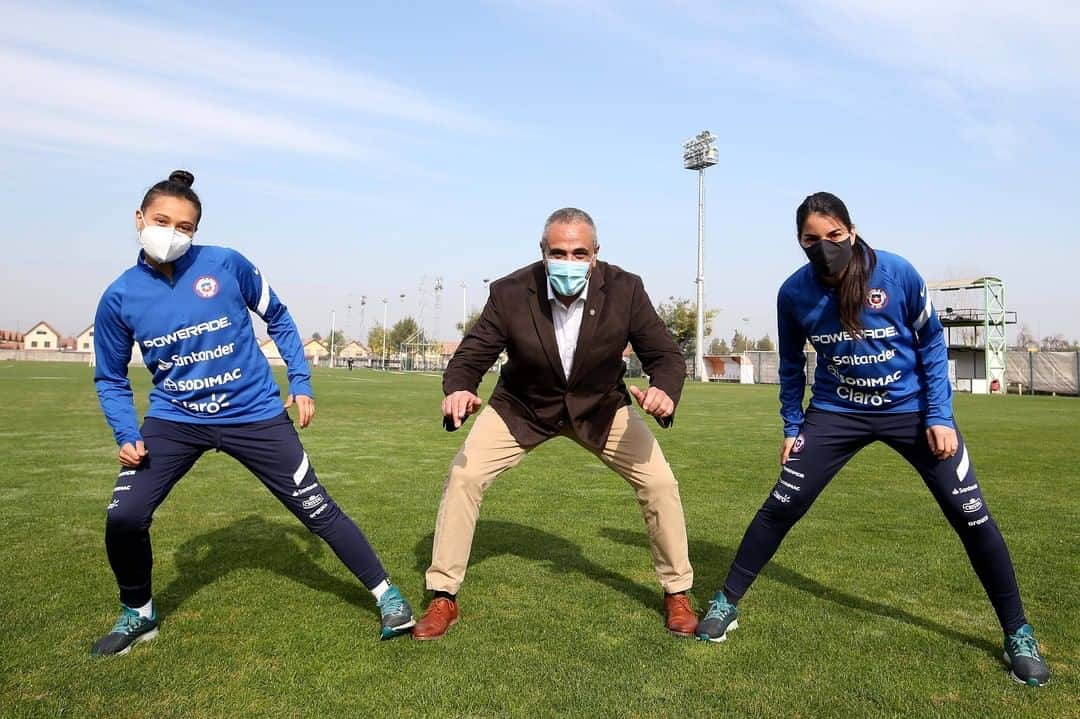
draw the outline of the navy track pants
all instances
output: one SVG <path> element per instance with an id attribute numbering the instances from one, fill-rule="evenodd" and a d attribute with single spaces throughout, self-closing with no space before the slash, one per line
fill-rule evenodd
<path id="1" fill-rule="evenodd" d="M 1012 633 L 1026 622 L 1010 555 L 980 488 L 962 435 L 956 455 L 941 461 L 931 451 L 921 416 L 917 413 L 887 414 L 825 412 L 811 408 L 806 414 L 800 434 L 774 488 L 748 527 L 723 586 L 729 601 L 738 602 L 779 547 L 788 531 L 808 510 L 831 479 L 860 450 L 875 441 L 881 441 L 900 453 L 919 473 L 964 546 L 972 566 L 990 600 L 1005 633 Z"/>
<path id="2" fill-rule="evenodd" d="M 277 499 L 312 532 L 324 539 L 349 570 L 369 589 L 378 585 L 387 575 L 371 545 L 357 526 L 337 505 L 319 482 L 289 416 L 285 412 L 273 419 L 245 424 L 211 425 L 173 422 L 150 417 L 145 420 L 141 431 L 148 454 L 137 469 L 121 467 L 107 511 L 105 539 L 108 557 L 119 587 L 121 601 L 131 607 L 143 606 L 151 597 L 152 553 L 149 530 L 154 513 L 175 485 L 207 450 L 217 450 L 232 456 L 258 477 Z"/>

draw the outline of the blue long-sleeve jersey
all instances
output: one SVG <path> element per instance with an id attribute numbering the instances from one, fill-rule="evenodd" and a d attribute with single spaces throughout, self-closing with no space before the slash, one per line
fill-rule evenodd
<path id="1" fill-rule="evenodd" d="M 266 358 L 257 345 L 249 310 L 261 317 L 287 366 L 291 394 L 312 396 L 309 371 L 299 334 L 289 313 L 256 267 L 238 252 L 220 247 L 197 245 L 175 261 L 171 280 L 146 262 L 141 252 L 137 262 L 107 288 L 98 305 L 95 321 L 96 386 L 100 404 L 118 444 L 141 440 L 128 373 L 133 344 L 137 343 L 154 381 L 147 416 L 173 421 L 203 424 L 252 423 L 280 415 L 283 403 Z"/>
<path id="2" fill-rule="evenodd" d="M 853 338 L 841 325 L 837 291 L 821 282 L 808 263 L 785 280 L 778 294 L 780 400 L 785 437 L 796 437 L 804 417 L 802 404 L 806 382 L 804 346 L 808 340 L 818 354 L 810 406 L 831 412 L 921 412 L 927 426 L 941 425 L 954 428 L 946 346 L 942 325 L 927 293 L 925 282 L 909 262 L 893 253 L 876 251 L 877 263 L 869 282 L 861 318 L 864 330 L 862 339 Z"/>

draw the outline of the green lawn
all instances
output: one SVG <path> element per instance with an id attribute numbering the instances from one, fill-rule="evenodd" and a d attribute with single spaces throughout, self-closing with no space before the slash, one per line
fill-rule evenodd
<path id="1" fill-rule="evenodd" d="M 567 439 L 538 448 L 488 492 L 461 601 L 463 620 L 442 642 L 377 641 L 377 616 L 371 599 L 324 545 L 301 526 L 242 467 L 223 455 L 206 455 L 157 513 L 154 528 L 156 602 L 163 620 L 160 638 L 117 659 L 93 660 L 88 649 L 117 616 L 116 593 L 103 549 L 103 520 L 116 472 L 112 439 L 97 406 L 89 368 L 80 365 L 2 362 L 0 366 L 0 446 L 3 450 L 0 619 L 0 717 L 99 717 L 821 716 L 1080 716 L 1080 456 L 1080 399 L 957 397 L 956 406 L 985 494 L 1011 549 L 1028 612 L 1055 673 L 1050 686 L 1035 691 L 1007 680 L 996 619 L 955 537 L 914 471 L 883 446 L 866 450 L 842 473 L 798 526 L 741 605 L 740 627 L 723 646 L 672 638 L 662 628 L 661 597 L 650 562 L 643 522 L 627 485 Z M 465 433 L 447 434 L 440 425 L 438 377 L 321 370 L 315 373 L 319 415 L 302 436 L 322 481 L 371 538 L 388 569 L 418 609 L 444 472 Z M 675 429 L 658 435 L 681 483 L 696 574 L 695 606 L 703 606 L 724 576 L 745 527 L 776 479 L 779 436 L 776 387 L 687 386 Z M 136 393 L 144 407 L 148 375 L 136 369 Z"/>

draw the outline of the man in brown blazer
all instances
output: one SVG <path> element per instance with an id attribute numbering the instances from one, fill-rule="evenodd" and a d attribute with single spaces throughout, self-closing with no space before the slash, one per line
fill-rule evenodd
<path id="1" fill-rule="evenodd" d="M 465 574 L 483 493 L 502 472 L 516 465 L 528 451 L 554 436 L 566 435 L 614 469 L 633 486 L 650 536 L 654 566 L 665 593 L 666 628 L 680 636 L 692 637 L 698 621 L 686 595 L 692 584 L 684 516 L 677 482 L 652 432 L 631 406 L 631 394 L 645 411 L 665 427 L 671 424 L 686 374 L 682 354 L 652 305 L 639 277 L 597 259 L 598 246 L 594 222 L 582 209 L 564 208 L 548 217 L 540 243 L 542 259 L 492 283 L 483 313 L 459 346 L 444 374 L 442 412 L 455 429 L 482 406 L 476 392 L 484 374 L 505 349 L 508 357 L 487 408 L 480 413 L 449 471 L 437 517 L 431 565 L 426 574 L 426 586 L 435 596 L 413 632 L 414 639 L 439 639 L 459 618 L 456 596 Z M 652 383 L 647 391 L 625 386 L 622 352 L 631 343 Z"/>

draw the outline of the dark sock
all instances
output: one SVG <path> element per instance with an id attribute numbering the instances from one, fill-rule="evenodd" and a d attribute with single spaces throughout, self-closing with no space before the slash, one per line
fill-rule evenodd
<path id="1" fill-rule="evenodd" d="M 456 603 L 456 595 L 448 592 L 436 590 L 433 594 L 433 599 L 444 598 Z"/>

